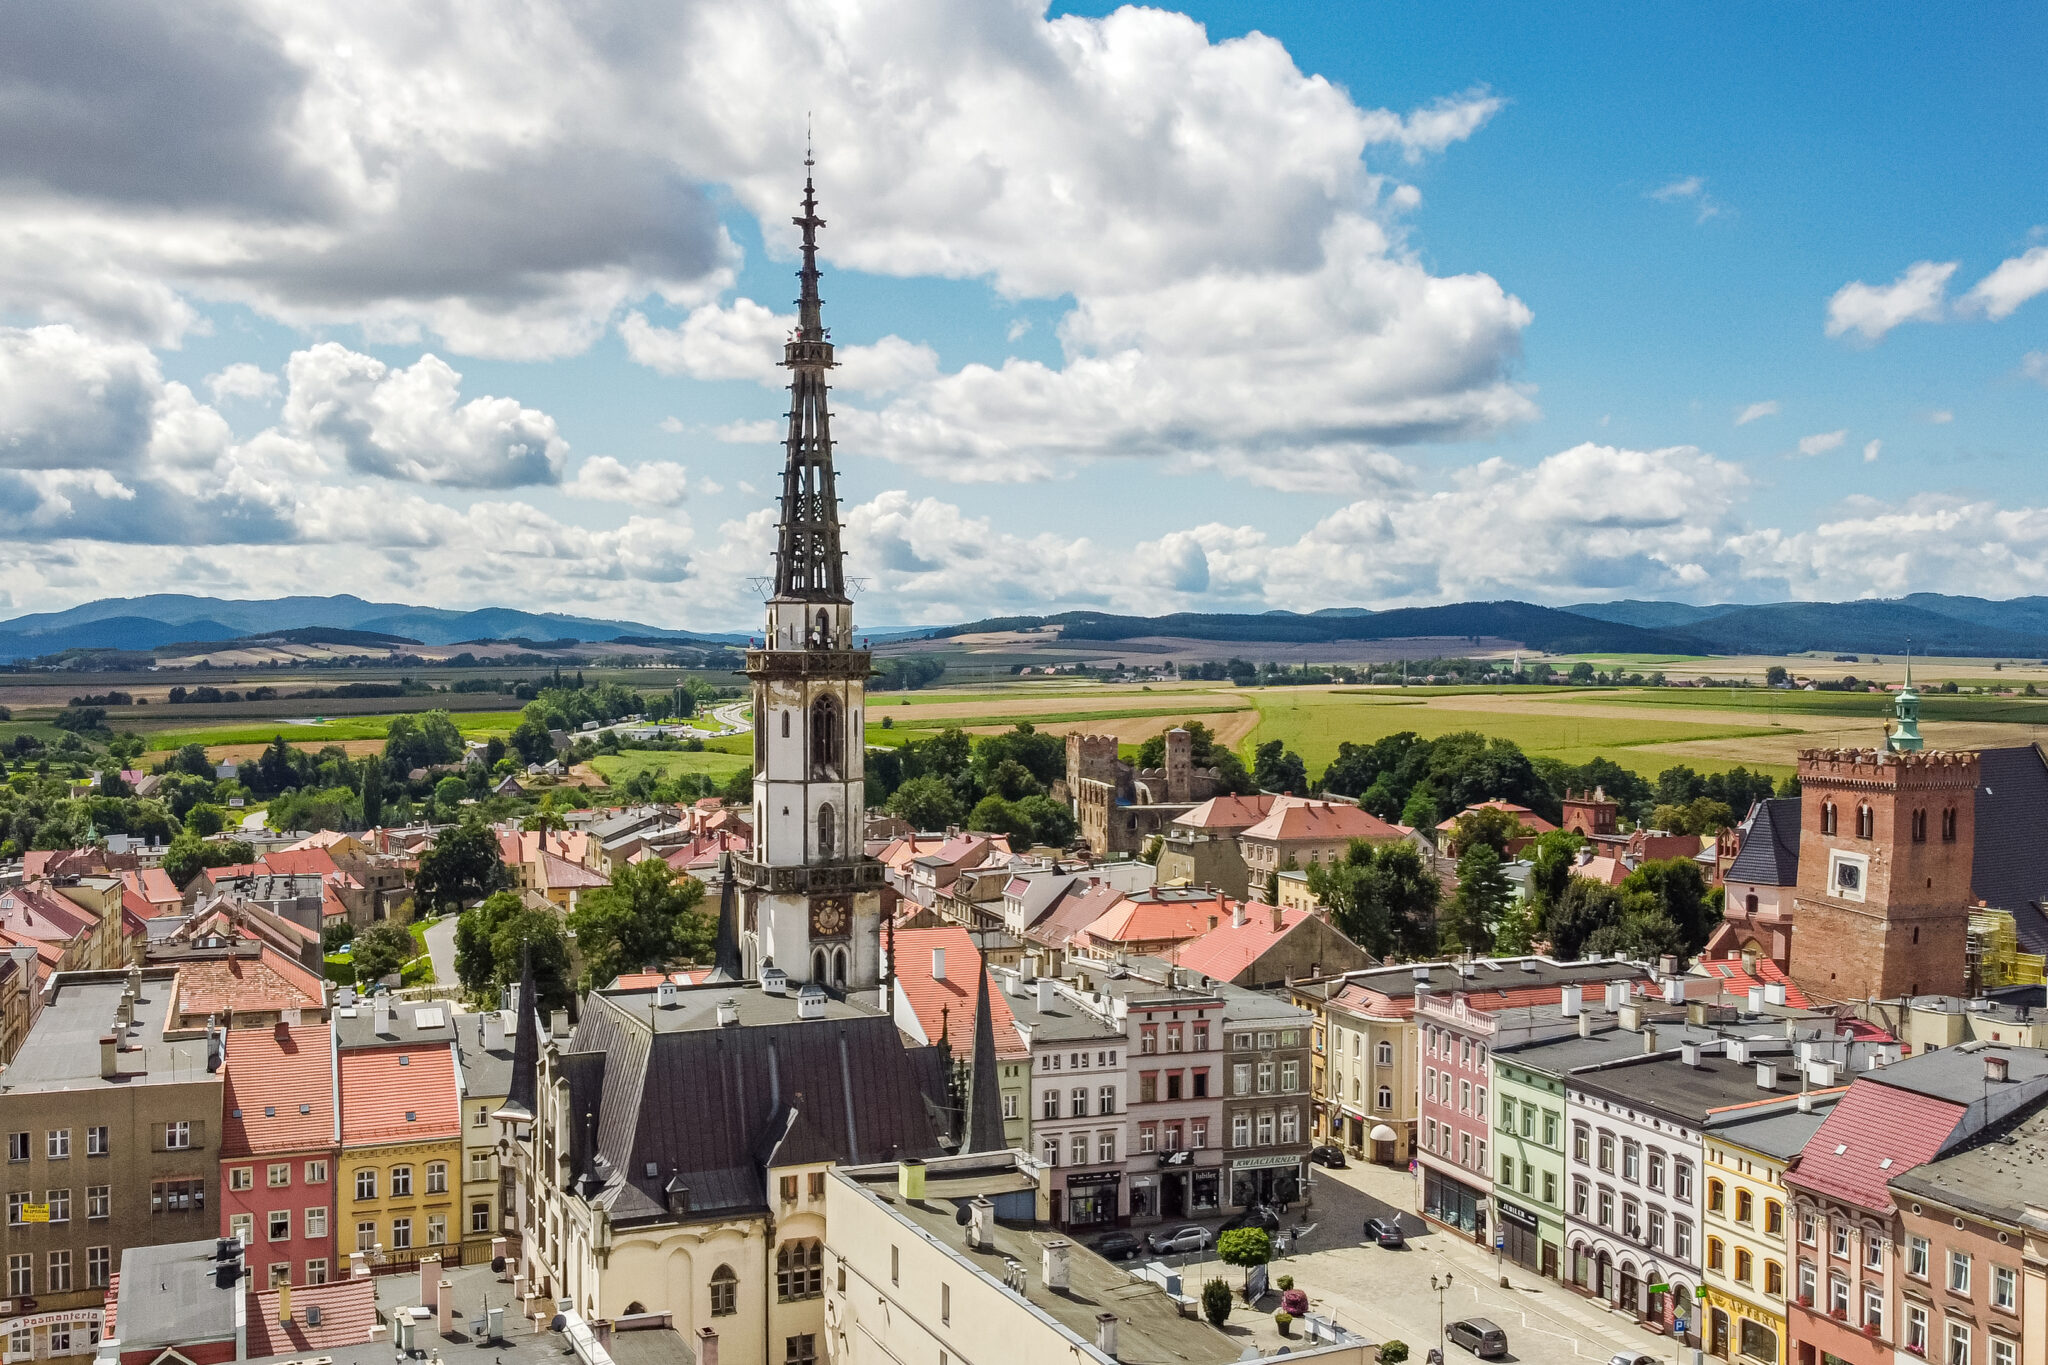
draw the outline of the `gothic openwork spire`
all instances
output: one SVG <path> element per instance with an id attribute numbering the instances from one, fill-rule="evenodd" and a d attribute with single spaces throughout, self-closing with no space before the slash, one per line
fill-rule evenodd
<path id="1" fill-rule="evenodd" d="M 803 214 L 791 220 L 803 231 L 798 327 L 786 343 L 784 364 L 791 372 L 789 422 L 774 593 L 777 599 L 828 602 L 846 602 L 830 429 L 826 373 L 833 364 L 833 348 L 823 322 L 818 288 L 817 231 L 824 224 L 817 214 L 811 157 L 807 156 Z"/>

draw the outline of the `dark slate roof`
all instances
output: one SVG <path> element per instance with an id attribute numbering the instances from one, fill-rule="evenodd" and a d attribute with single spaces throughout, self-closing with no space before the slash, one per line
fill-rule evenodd
<path id="1" fill-rule="evenodd" d="M 593 992 L 559 1065 L 570 1086 L 572 1167 L 578 1192 L 622 1223 L 671 1221 L 666 1196 L 671 1184 L 688 1188 L 690 1217 L 720 1217 L 765 1208 L 769 1166 L 822 1162 L 882 1162 L 941 1154 L 934 1112 L 945 1100 L 944 1069 L 933 1049 L 905 1049 L 892 1018 L 835 1000 L 821 1019 L 798 1019 L 796 995 L 773 996 L 748 983 L 679 989 L 674 1006 L 656 1007 L 652 990 Z M 728 998 L 738 1007 L 739 1023 L 719 1028 L 715 1007 Z"/>
<path id="2" fill-rule="evenodd" d="M 2037 907 L 2048 901 L 2048 762 L 2034 745 L 1980 750 L 1980 784 L 1976 795 L 1972 895 L 1991 907 L 2013 911 L 2023 949 L 2036 953 L 2048 951 L 2048 920 Z"/>
<path id="3" fill-rule="evenodd" d="M 1726 874 L 1726 881 L 1768 886 L 1791 886 L 1797 883 L 1801 809 L 1801 800 L 1797 797 L 1765 799 L 1757 803 L 1753 818 L 1738 855 Z"/>

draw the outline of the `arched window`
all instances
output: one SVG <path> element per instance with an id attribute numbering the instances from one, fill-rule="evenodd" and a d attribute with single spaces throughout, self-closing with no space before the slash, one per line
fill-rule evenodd
<path id="1" fill-rule="evenodd" d="M 822 803 L 817 811 L 817 852 L 820 859 L 830 860 L 834 855 L 835 851 L 836 820 L 833 806 L 829 803 Z"/>
<path id="2" fill-rule="evenodd" d="M 1753 1273 L 1753 1259 L 1751 1251 L 1737 1248 L 1734 1259 L 1734 1278 L 1741 1283 L 1750 1283 Z"/>
<path id="3" fill-rule="evenodd" d="M 1707 1206 L 1710 1211 L 1718 1213 L 1723 1211 L 1725 1186 L 1720 1179 L 1710 1179 L 1708 1183 L 1708 1193 Z"/>
<path id="4" fill-rule="evenodd" d="M 1775 1200 L 1767 1200 L 1765 1206 L 1765 1233 L 1776 1236 L 1782 1235 L 1784 1230 L 1784 1212 L 1782 1203 Z"/>
<path id="5" fill-rule="evenodd" d="M 1377 1091 L 1376 1109 L 1381 1112 L 1392 1110 L 1392 1091 L 1390 1087 L 1382 1086 Z"/>
<path id="6" fill-rule="evenodd" d="M 816 948 L 813 953 L 811 961 L 811 980 L 822 984 L 827 978 L 828 965 L 827 954 L 823 948 Z"/>
<path id="7" fill-rule="evenodd" d="M 1874 810 L 1867 804 L 1860 804 L 1857 813 L 1857 837 L 1864 839 L 1870 839 L 1874 837 Z"/>
<path id="8" fill-rule="evenodd" d="M 783 1243 L 777 1252 L 777 1290 L 779 1299 L 786 1302 L 817 1297 L 822 1294 L 822 1243 L 814 1239 L 799 1239 Z"/>
<path id="9" fill-rule="evenodd" d="M 1784 1268 L 1779 1262 L 1767 1260 L 1765 1270 L 1765 1292 L 1773 1296 L 1782 1296 L 1784 1292 Z"/>
<path id="10" fill-rule="evenodd" d="M 1914 843 L 1925 842 L 1927 830 L 1926 813 L 1924 809 L 1917 809 L 1912 812 L 1911 821 L 1911 839 Z"/>
<path id="11" fill-rule="evenodd" d="M 1823 803 L 1821 810 L 1821 816 L 1822 834 L 1827 835 L 1837 834 L 1837 814 L 1835 804 L 1830 800 Z"/>
<path id="12" fill-rule="evenodd" d="M 721 1264 L 713 1273 L 710 1284 L 711 1294 L 711 1312 L 713 1316 L 726 1316 L 736 1314 L 738 1277 L 729 1265 Z"/>
<path id="13" fill-rule="evenodd" d="M 1753 1197 L 1750 1191 L 1744 1190 L 1738 1190 L 1736 1195 L 1735 1208 L 1735 1217 L 1738 1222 L 1749 1223 L 1753 1218 Z"/>
<path id="14" fill-rule="evenodd" d="M 1942 837 L 1943 842 L 1954 842 L 1957 837 L 1957 812 L 1955 808 L 1951 807 L 1944 810 L 1941 823 Z"/>
<path id="15" fill-rule="evenodd" d="M 1720 1238 L 1709 1237 L 1707 1241 L 1707 1268 L 1718 1271 L 1724 1269 L 1724 1245 Z"/>
<path id="16" fill-rule="evenodd" d="M 1383 1040 L 1377 1044 L 1376 1055 L 1377 1064 L 1383 1066 L 1391 1066 L 1394 1060 L 1393 1045 L 1390 1041 Z"/>
<path id="17" fill-rule="evenodd" d="M 810 737 L 811 775 L 814 780 L 837 780 L 840 772 L 843 743 L 840 706 L 836 697 L 826 694 L 818 697 L 812 704 L 810 714 Z"/>
<path id="18" fill-rule="evenodd" d="M 849 953 L 846 947 L 842 946 L 835 949 L 833 955 L 832 981 L 835 986 L 843 989 L 847 984 L 849 973 Z"/>

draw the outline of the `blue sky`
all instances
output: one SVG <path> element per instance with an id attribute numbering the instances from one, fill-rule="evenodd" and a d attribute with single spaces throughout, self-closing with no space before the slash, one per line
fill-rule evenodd
<path id="1" fill-rule="evenodd" d="M 0 615 L 137 592 L 336 592 L 456 607 L 506 603 L 708 628 L 750 624 L 779 452 L 776 348 L 794 290 L 789 253 L 806 109 L 818 128 L 828 320 L 841 347 L 840 472 L 862 617 L 877 626 L 1086 605 L 1128 611 L 1388 606 L 1472 598 L 1758 600 L 1950 591 L 2001 597 L 2048 591 L 2048 138 L 2039 91 L 2048 20 L 2026 6 L 1943 13 L 1784 6 L 1612 8 L 1204 5 L 1173 12 L 906 3 L 870 13 L 703 2 L 660 14 L 540 5 L 528 32 L 480 33 L 462 7 L 242 9 L 227 0 L 206 17 L 118 24 L 109 5 L 39 19 L 0 84 L 32 135 L 0 147 L 0 498 L 23 510 L 0 530 Z M 114 84 L 127 62 L 164 76 L 149 92 Z"/>

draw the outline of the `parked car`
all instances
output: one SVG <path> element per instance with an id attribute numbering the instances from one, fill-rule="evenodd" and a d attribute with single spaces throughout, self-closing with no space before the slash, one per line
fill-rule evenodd
<path id="1" fill-rule="evenodd" d="M 1446 1330 L 1449 1341 L 1462 1347 L 1481 1358 L 1499 1358 L 1508 1355 L 1507 1337 L 1503 1329 L 1488 1319 L 1475 1317 L 1456 1321 L 1450 1324 Z"/>
<path id="2" fill-rule="evenodd" d="M 1660 1361 L 1655 1357 L 1646 1354 L 1638 1353 L 1620 1352 L 1610 1357 L 1608 1365 L 1661 1365 Z"/>
<path id="3" fill-rule="evenodd" d="M 1312 1162 L 1330 1168 L 1344 1168 L 1348 1165 L 1346 1157 L 1341 1147 L 1327 1143 L 1312 1148 L 1308 1156 Z"/>
<path id="4" fill-rule="evenodd" d="M 1212 1234 L 1204 1227 L 1189 1225 L 1167 1232 L 1163 1231 L 1151 1234 L 1147 1240 L 1153 1252 L 1160 1255 L 1203 1251 L 1211 1244 Z"/>
<path id="5" fill-rule="evenodd" d="M 1364 1221 L 1364 1238 L 1383 1248 L 1399 1249 L 1405 1246 L 1405 1237 L 1397 1221 L 1374 1217 Z"/>
<path id="6" fill-rule="evenodd" d="M 1136 1233 L 1119 1231 L 1108 1234 L 1093 1242 L 1093 1249 L 1105 1259 L 1114 1260 L 1127 1259 L 1141 1255 L 1145 1250 L 1145 1241 Z"/>
<path id="7" fill-rule="evenodd" d="M 1281 1225 L 1279 1215 L 1269 1207 L 1259 1204 L 1254 1204 L 1221 1223 L 1221 1230 L 1232 1230 L 1243 1227 L 1258 1227 L 1270 1233 L 1277 1232 Z"/>

